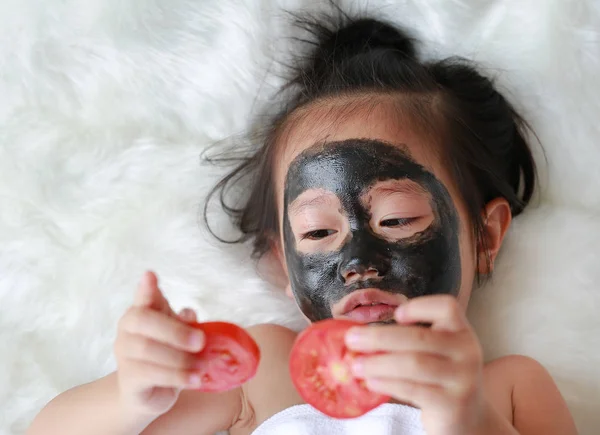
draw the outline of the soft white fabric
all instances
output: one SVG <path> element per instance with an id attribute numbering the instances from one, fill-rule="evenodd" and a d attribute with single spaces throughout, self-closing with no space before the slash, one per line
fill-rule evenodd
<path id="1" fill-rule="evenodd" d="M 130 302 L 142 270 L 155 268 L 174 307 L 190 306 L 197 309 L 201 319 L 226 319 L 246 324 L 272 321 L 298 328 L 302 323 L 292 303 L 257 277 L 246 247 L 221 245 L 205 233 L 198 213 L 205 194 L 223 170 L 199 165 L 203 147 L 243 130 L 255 109 L 261 108 L 278 82 L 271 59 L 287 47 L 280 8 L 310 7 L 322 2 L 291 0 L 5 0 L 0 3 L 0 435 L 21 435 L 34 415 L 50 398 L 70 387 L 96 378 L 116 368 L 111 351 L 118 319 Z M 600 253 L 600 81 L 600 6 L 597 0 L 347 0 L 346 6 L 371 10 L 413 28 L 428 56 L 463 55 L 480 61 L 532 123 L 546 149 L 547 164 L 538 150 L 542 188 L 539 200 L 516 221 L 499 260 L 493 281 L 475 294 L 470 314 L 489 358 L 516 352 L 533 356 L 547 366 L 564 393 L 582 434 L 600 434 Z M 223 235 L 235 235 L 216 207 L 211 213 Z"/>
<path id="2" fill-rule="evenodd" d="M 420 410 L 409 406 L 394 404 L 384 404 L 364 415 L 357 418 L 344 420 L 331 418 L 319 412 L 309 405 L 303 404 L 288 408 L 276 414 L 267 420 L 254 431 L 251 435 L 366 435 L 425 435 L 420 420 Z"/>

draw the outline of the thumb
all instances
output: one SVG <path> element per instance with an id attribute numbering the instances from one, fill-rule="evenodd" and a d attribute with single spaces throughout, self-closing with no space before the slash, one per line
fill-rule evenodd
<path id="1" fill-rule="evenodd" d="M 162 293 L 158 286 L 158 280 L 156 274 L 150 271 L 144 272 L 144 274 L 138 286 L 133 305 L 140 307 L 145 307 L 159 311 L 169 315 L 175 316 L 168 302 Z"/>

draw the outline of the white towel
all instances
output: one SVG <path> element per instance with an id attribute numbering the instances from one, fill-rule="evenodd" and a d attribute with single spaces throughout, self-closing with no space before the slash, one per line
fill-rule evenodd
<path id="1" fill-rule="evenodd" d="M 288 408 L 274 415 L 259 426 L 251 435 L 366 435 L 425 435 L 420 420 L 420 410 L 409 406 L 394 404 L 384 404 L 364 415 L 358 418 L 341 420 L 329 417 L 321 413 L 309 405 L 303 404 Z"/>

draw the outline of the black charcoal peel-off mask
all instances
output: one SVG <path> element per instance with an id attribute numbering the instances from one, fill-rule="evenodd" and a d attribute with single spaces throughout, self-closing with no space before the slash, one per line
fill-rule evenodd
<path id="1" fill-rule="evenodd" d="M 286 177 L 284 199 L 284 246 L 289 277 L 293 294 L 303 313 L 313 322 L 332 317 L 331 306 L 349 293 L 362 288 L 375 288 L 392 293 L 400 293 L 409 298 L 433 294 L 458 294 L 461 280 L 461 270 L 458 234 L 459 230 L 458 214 L 448 191 L 439 180 L 411 157 L 407 150 L 377 140 L 351 139 L 343 141 L 318 144 L 306 150 L 293 160 Z M 387 240 L 373 231 L 370 224 L 371 214 L 361 199 L 371 186 L 382 181 L 407 179 L 417 184 L 430 195 L 434 219 L 426 229 L 409 237 L 395 241 Z M 341 203 L 341 212 L 348 221 L 350 233 L 338 250 L 314 253 L 301 253 L 297 248 L 287 209 L 299 195 L 312 188 L 334 193 Z M 378 278 L 346 284 L 344 273 L 351 269 L 357 273 L 370 268 L 377 270 Z"/>

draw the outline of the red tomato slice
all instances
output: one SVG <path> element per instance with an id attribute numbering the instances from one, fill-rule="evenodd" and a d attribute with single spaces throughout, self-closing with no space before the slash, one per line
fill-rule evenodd
<path id="1" fill-rule="evenodd" d="M 344 337 L 349 328 L 362 324 L 348 320 L 328 319 L 313 324 L 299 335 L 290 354 L 290 371 L 292 380 L 301 397 L 308 403 L 321 412 L 331 417 L 338 418 L 354 418 L 364 414 L 389 400 L 388 396 L 372 392 L 367 389 L 363 380 L 354 377 L 351 371 L 351 365 L 353 360 L 358 354 L 350 350 L 345 346 Z"/>
<path id="2" fill-rule="evenodd" d="M 191 324 L 195 327 L 202 330 L 206 337 L 206 344 L 203 350 L 197 354 L 198 362 L 201 366 L 197 370 L 201 377 L 201 387 L 197 390 L 207 392 L 222 392 L 238 387 L 253 377 L 256 373 L 260 358 L 260 351 L 256 343 L 250 335 L 243 329 L 234 324 L 225 322 L 207 322 Z"/>

